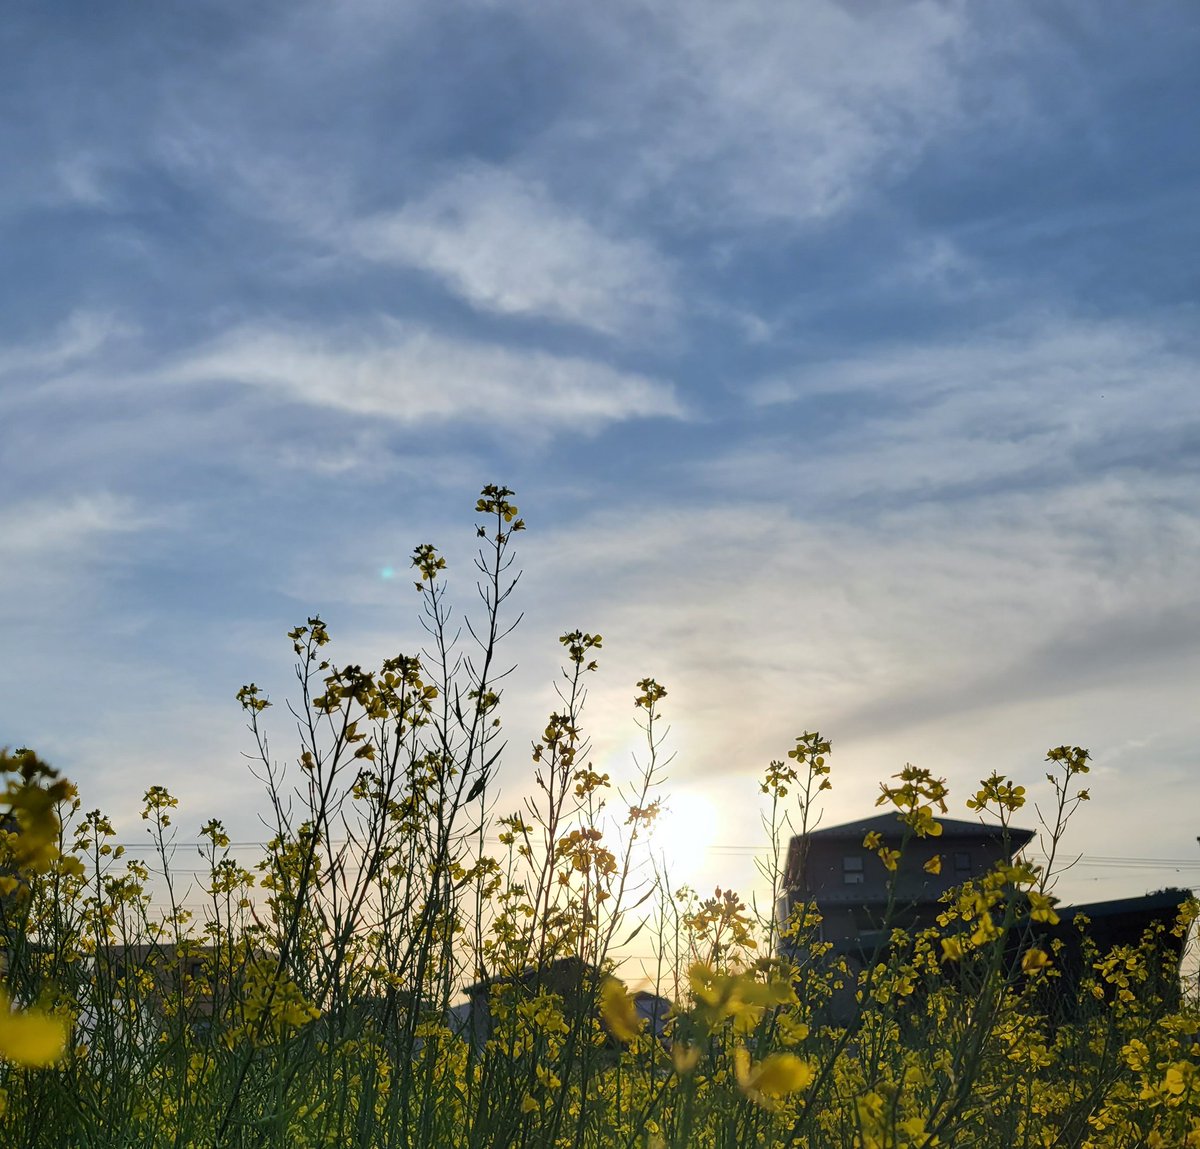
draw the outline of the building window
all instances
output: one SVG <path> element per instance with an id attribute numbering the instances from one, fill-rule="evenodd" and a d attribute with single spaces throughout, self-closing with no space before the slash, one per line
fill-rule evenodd
<path id="1" fill-rule="evenodd" d="M 848 855 L 843 857 L 843 874 L 844 884 L 862 884 L 864 880 L 864 872 L 863 859 L 861 855 Z"/>
<path id="2" fill-rule="evenodd" d="M 956 876 L 963 878 L 970 877 L 972 870 L 971 857 L 969 852 L 959 851 L 954 854 L 954 863 Z"/>

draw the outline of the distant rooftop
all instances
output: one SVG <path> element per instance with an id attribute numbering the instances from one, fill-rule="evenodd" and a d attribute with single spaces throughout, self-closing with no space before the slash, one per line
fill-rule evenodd
<path id="1" fill-rule="evenodd" d="M 860 844 L 867 833 L 877 831 L 885 840 L 899 840 L 908 829 L 897 812 L 891 811 L 867 818 L 811 831 L 807 836 L 809 840 L 856 841 Z M 942 839 L 980 838 L 984 837 L 1000 839 L 1005 831 L 1002 825 L 934 816 L 942 830 Z M 1008 833 L 1014 851 L 1029 843 L 1035 835 L 1034 831 L 1009 826 Z"/>
<path id="2" fill-rule="evenodd" d="M 1142 912 L 1151 912 L 1157 910 L 1176 911 L 1187 899 L 1192 891 L 1184 888 L 1168 888 L 1143 895 L 1103 901 L 1068 907 L 1057 906 L 1056 911 L 1062 920 L 1070 920 L 1080 914 L 1092 919 Z"/>

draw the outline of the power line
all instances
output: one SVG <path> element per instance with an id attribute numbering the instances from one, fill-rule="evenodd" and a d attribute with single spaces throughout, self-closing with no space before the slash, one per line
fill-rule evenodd
<path id="1" fill-rule="evenodd" d="M 1132 856 L 1098 855 L 1080 854 L 1073 858 L 1069 855 L 1062 859 L 1065 864 L 1095 867 L 1132 869 L 1143 868 L 1155 869 L 1200 870 L 1200 859 L 1159 858 Z M 749 844 L 722 843 L 711 846 L 704 853 L 708 855 L 760 857 L 770 852 L 770 846 L 762 847 Z M 132 842 L 109 842 L 114 847 L 119 846 L 126 850 L 158 850 L 156 843 Z M 229 842 L 227 849 L 251 849 L 266 850 L 268 845 L 265 841 Z M 202 849 L 212 844 L 205 842 L 178 842 L 167 844 L 170 852 L 191 848 Z M 348 839 L 335 839 L 327 844 L 335 848 L 351 844 Z M 489 845 L 500 845 L 499 837 L 485 836 L 483 840 Z M 1034 852 L 1029 855 L 1035 860 L 1048 860 L 1048 854 Z M 175 873 L 207 873 L 207 870 L 175 869 Z M 479 841 L 474 835 L 468 835 L 470 841 Z"/>

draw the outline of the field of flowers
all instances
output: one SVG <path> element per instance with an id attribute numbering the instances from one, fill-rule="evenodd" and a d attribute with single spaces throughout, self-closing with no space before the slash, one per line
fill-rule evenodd
<path id="1" fill-rule="evenodd" d="M 875 1148 L 1085 1146 L 1107 1149 L 1200 1146 L 1200 1013 L 1164 935 L 1102 954 L 1089 947 L 1064 1010 L 1058 946 L 1040 942 L 1054 916 L 1054 869 L 1017 858 L 952 891 L 936 928 L 893 932 L 861 970 L 852 973 L 821 941 L 815 906 L 798 904 L 787 921 L 756 917 L 735 893 L 674 890 L 647 850 L 663 796 L 662 685 L 639 682 L 634 713 L 646 737 L 635 780 L 620 788 L 590 765 L 582 708 L 602 639 L 580 631 L 564 635 L 560 703 L 532 749 L 538 800 L 505 814 L 496 790 L 504 662 L 499 657 L 514 589 L 512 542 L 524 525 L 506 488 L 486 487 L 478 502 L 480 608 L 461 646 L 452 638 L 443 559 L 427 544 L 412 555 L 430 641 L 420 657 L 399 655 L 373 670 L 333 662 L 326 624 L 314 617 L 289 634 L 297 660 L 299 741 L 283 767 L 267 741 L 269 701 L 255 684 L 238 692 L 253 732 L 273 833 L 256 866 L 240 864 L 221 821 L 202 826 L 204 911 L 184 908 L 186 878 L 174 866 L 177 802 L 164 787 L 151 787 L 141 813 L 156 847 L 151 862 L 126 856 L 103 812 L 85 812 L 72 786 L 28 749 L 5 751 L 0 864 L 0 927 L 7 963 L 0 995 L 0 1144 L 15 1147 L 505 1147 L 802 1146 Z M 829 741 L 807 731 L 764 775 L 772 844 L 807 827 L 832 779 Z M 912 838 L 938 835 L 949 795 L 940 779 L 909 765 L 880 789 L 879 803 L 898 812 Z M 1088 770 L 1086 751 L 1064 746 L 1049 753 L 1047 855 L 1054 858 Z M 664 1026 L 646 1025 L 616 961 L 634 935 L 659 955 L 656 992 L 674 1003 Z M 1005 826 L 1027 800 L 1023 786 L 993 774 L 966 805 Z M 837 1025 L 828 1006 L 836 994 L 853 995 L 857 1019 Z M 779 845 L 767 846 L 763 873 L 781 892 Z M 901 858 L 882 842 L 865 843 L 893 873 Z M 1173 929 L 1184 939 L 1198 911 L 1189 901 Z M 474 984 L 474 1013 L 453 1008 Z"/>

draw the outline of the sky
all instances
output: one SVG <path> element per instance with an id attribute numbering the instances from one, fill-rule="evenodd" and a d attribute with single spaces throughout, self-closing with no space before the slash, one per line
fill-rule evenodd
<path id="1" fill-rule="evenodd" d="M 812 728 L 833 741 L 826 825 L 873 813 L 880 782 L 911 762 L 949 780 L 952 816 L 993 769 L 1014 777 L 1044 802 L 1045 750 L 1063 743 L 1091 749 L 1090 793 L 1066 839 L 1077 864 L 1056 891 L 1076 903 L 1200 883 L 1200 222 L 1200 9 L 1191 0 L 961 3 L 474 0 L 49 5 L 13 0 L 0 37 L 0 744 L 34 746 L 115 819 L 121 839 L 142 842 L 141 793 L 160 783 L 180 797 L 181 841 L 212 816 L 255 841 L 262 793 L 243 756 L 253 748 L 234 694 L 254 680 L 279 704 L 293 692 L 289 628 L 318 613 L 334 634 L 334 658 L 368 665 L 423 644 L 407 557 L 423 541 L 442 548 L 452 597 L 470 614 L 476 494 L 487 482 L 511 486 L 525 521 L 507 683 L 501 813 L 530 788 L 529 745 L 553 710 L 560 633 L 580 628 L 605 638 L 585 714 L 596 766 L 619 780 L 633 773 L 635 682 L 651 675 L 664 685 L 675 829 L 664 839 L 693 885 L 755 890 L 762 770 Z M 282 705 L 267 713 L 280 758 L 291 734 Z"/>

